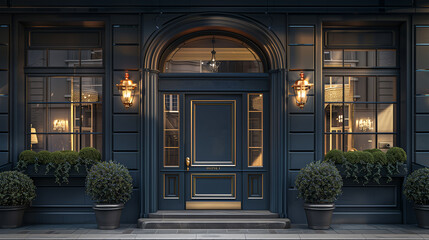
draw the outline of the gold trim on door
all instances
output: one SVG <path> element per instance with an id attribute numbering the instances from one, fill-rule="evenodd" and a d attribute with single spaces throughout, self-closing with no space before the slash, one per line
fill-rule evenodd
<path id="1" fill-rule="evenodd" d="M 191 199 L 236 199 L 236 174 L 234 173 L 191 173 L 191 188 L 190 186 L 191 192 Z M 229 178 L 231 181 L 231 189 L 230 193 L 226 194 L 201 194 L 197 193 L 196 188 L 196 182 L 198 178 L 210 178 L 214 179 L 218 178 Z"/>
<path id="2" fill-rule="evenodd" d="M 191 125 L 190 129 L 191 133 L 191 156 L 192 162 L 191 166 L 236 166 L 236 129 L 237 131 L 236 124 L 236 100 L 190 100 L 191 108 Z M 232 114 L 231 123 L 233 128 L 231 136 L 232 140 L 231 153 L 231 161 L 214 161 L 216 162 L 210 161 L 198 161 L 196 158 L 196 154 L 195 137 L 196 139 L 195 132 L 195 111 L 194 107 L 198 104 L 199 105 L 221 105 L 223 101 L 223 105 L 232 105 Z"/>
<path id="3" fill-rule="evenodd" d="M 189 210 L 241 210 L 241 201 L 227 201 L 229 202 L 223 201 L 187 201 L 186 204 L 186 209 Z"/>

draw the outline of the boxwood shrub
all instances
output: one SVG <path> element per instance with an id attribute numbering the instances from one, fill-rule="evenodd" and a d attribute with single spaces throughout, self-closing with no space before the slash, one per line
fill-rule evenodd
<path id="1" fill-rule="evenodd" d="M 112 161 L 104 162 L 93 165 L 89 171 L 86 180 L 86 192 L 95 202 L 100 203 L 114 204 L 125 203 L 130 199 L 132 191 L 132 178 L 127 168 L 119 163 L 115 163 Z"/>
<path id="2" fill-rule="evenodd" d="M 36 188 L 34 184 L 32 179 L 23 173 L 16 171 L 6 171 L 0 173 L 0 206 L 17 206 L 30 205 L 31 201 L 37 196 L 35 192 Z"/>
<path id="3" fill-rule="evenodd" d="M 408 200 L 412 201 L 417 205 L 429 205 L 429 168 L 422 168 L 415 171 L 408 176 L 405 183 L 404 188 L 404 194 Z"/>
<path id="4" fill-rule="evenodd" d="M 330 150 L 327 154 L 326 152 L 325 159 L 325 161 L 330 162 L 337 164 L 342 164 L 344 161 L 344 154 L 341 150 L 333 149 L 334 150 Z"/>
<path id="5" fill-rule="evenodd" d="M 307 203 L 333 203 L 341 193 L 341 189 L 343 185 L 343 181 L 337 169 L 333 164 L 326 162 L 322 162 L 318 161 L 318 162 L 311 163 L 302 169 L 300 171 L 296 179 L 295 184 L 298 190 L 298 196 L 303 199 Z"/>

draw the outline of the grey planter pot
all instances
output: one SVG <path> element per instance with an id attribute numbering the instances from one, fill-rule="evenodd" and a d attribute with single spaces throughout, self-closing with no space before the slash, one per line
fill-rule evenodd
<path id="1" fill-rule="evenodd" d="M 414 207 L 417 220 L 417 225 L 422 228 L 429 228 L 429 205 L 415 205 Z"/>
<path id="2" fill-rule="evenodd" d="M 319 229 L 317 230 L 329 229 L 331 223 L 333 212 L 335 208 L 335 204 L 334 203 L 330 204 L 312 204 L 304 203 L 304 211 L 305 209 L 307 219 L 308 227 L 312 229 Z"/>
<path id="3" fill-rule="evenodd" d="M 124 209 L 124 204 L 94 204 L 93 207 L 96 217 L 96 221 L 99 229 L 101 229 L 106 230 L 119 228 L 120 224 L 120 219 L 122 211 L 123 207 Z"/>
<path id="4" fill-rule="evenodd" d="M 23 217 L 26 207 L 27 206 L 0 206 L 0 228 L 16 228 L 21 226 L 23 221 Z"/>

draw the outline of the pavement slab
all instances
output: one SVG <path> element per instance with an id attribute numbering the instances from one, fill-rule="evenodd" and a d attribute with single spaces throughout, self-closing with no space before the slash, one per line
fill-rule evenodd
<path id="1" fill-rule="evenodd" d="M 327 230 L 313 230 L 302 224 L 295 224 L 289 229 L 144 229 L 136 228 L 136 224 L 123 224 L 120 228 L 113 230 L 103 230 L 97 229 L 95 224 L 81 224 L 71 225 L 39 225 L 25 226 L 14 229 L 0 229 L 0 240 L 6 239 L 13 240 L 17 239 L 28 240 L 42 240 L 63 239 L 90 240 L 99 239 L 114 240 L 151 239 L 177 240 L 178 239 L 202 239 L 206 240 L 211 239 L 215 240 L 220 239 L 246 239 L 275 240 L 280 239 L 295 240 L 337 240 L 341 239 L 346 240 L 391 240 L 429 240 L 429 229 L 418 228 L 416 225 L 384 224 L 336 224 Z"/>

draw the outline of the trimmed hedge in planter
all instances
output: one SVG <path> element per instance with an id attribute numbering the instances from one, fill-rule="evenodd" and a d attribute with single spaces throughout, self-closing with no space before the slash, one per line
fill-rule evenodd
<path id="1" fill-rule="evenodd" d="M 96 148 L 86 147 L 77 152 L 66 150 L 68 151 L 58 151 L 54 152 L 42 151 L 36 153 L 32 151 L 28 150 L 21 152 L 17 166 L 17 169 L 22 172 L 26 171 L 31 174 L 35 174 L 39 173 L 39 168 L 43 168 L 45 176 L 46 175 L 53 173 L 56 183 L 60 185 L 63 183 L 67 183 L 71 172 L 75 175 L 80 174 L 83 167 L 88 171 L 90 166 L 101 161 L 101 154 Z M 82 174 L 84 177 L 86 174 Z"/>
<path id="2" fill-rule="evenodd" d="M 407 158 L 405 151 L 401 148 L 397 147 L 393 147 L 385 153 L 378 149 L 370 149 L 362 151 L 351 151 L 343 153 L 341 150 L 330 150 L 325 156 L 325 161 L 335 163 L 340 171 L 347 178 L 353 179 L 353 181 L 358 183 L 367 184 L 372 181 L 373 181 L 379 184 L 382 177 L 387 177 L 387 182 L 391 182 L 393 176 L 405 176 L 407 172 L 405 163 Z"/>

